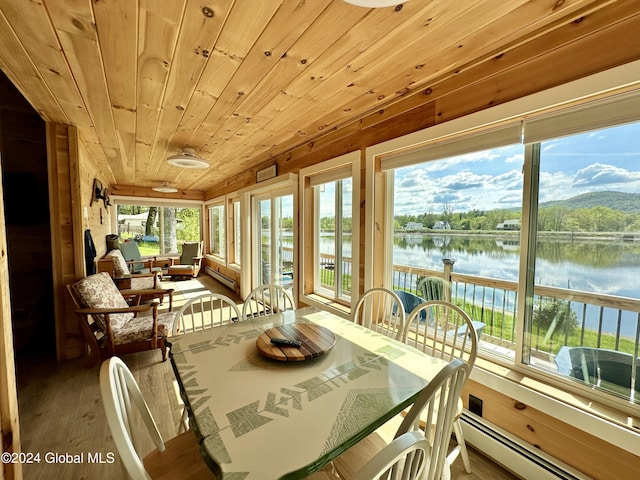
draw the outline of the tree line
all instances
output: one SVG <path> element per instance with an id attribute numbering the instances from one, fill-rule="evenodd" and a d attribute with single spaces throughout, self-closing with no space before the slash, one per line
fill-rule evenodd
<path id="1" fill-rule="evenodd" d="M 640 213 L 629 213 L 602 206 L 573 209 L 565 206 L 554 205 L 546 207 L 541 207 L 538 212 L 538 231 L 591 232 L 640 232 Z M 473 231 L 491 231 L 496 230 L 498 225 L 507 220 L 521 220 L 521 214 L 520 210 L 496 209 L 486 211 L 475 209 L 465 212 L 456 212 L 446 208 L 440 213 L 425 212 L 417 215 L 394 215 L 394 231 L 403 231 L 405 226 L 411 222 L 423 224 L 423 230 L 431 230 L 438 221 L 447 222 L 452 230 Z M 321 231 L 335 231 L 335 217 L 322 217 L 320 221 Z M 343 218 L 343 231 L 350 232 L 352 228 L 352 218 Z M 293 221 L 290 217 L 282 220 L 283 227 L 292 227 Z"/>

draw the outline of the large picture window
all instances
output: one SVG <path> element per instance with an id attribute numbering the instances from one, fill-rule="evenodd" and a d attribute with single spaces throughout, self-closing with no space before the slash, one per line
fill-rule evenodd
<path id="1" fill-rule="evenodd" d="M 186 241 L 199 241 L 201 237 L 201 208 L 194 206 L 171 206 L 146 204 L 148 205 L 120 203 L 116 199 L 116 230 L 120 240 L 133 240 L 137 242 L 142 255 L 166 255 L 179 253 L 181 244 Z"/>
<path id="2" fill-rule="evenodd" d="M 528 320 L 524 359 L 538 368 L 553 371 L 571 380 L 635 402 L 640 402 L 640 365 L 639 352 L 640 324 L 640 242 L 640 121 L 547 140 L 534 144 L 531 161 L 534 175 L 539 177 L 536 208 L 532 209 L 532 229 L 535 234 L 534 266 L 534 288 Z"/>
<path id="3" fill-rule="evenodd" d="M 634 93 L 521 119 L 490 129 L 437 139 L 423 146 L 380 157 L 380 175 L 392 181 L 383 182 L 394 203 L 385 217 L 387 226 L 385 275 L 387 284 L 407 298 L 449 300 L 465 309 L 476 323 L 480 337 L 480 357 L 514 367 L 530 375 L 635 411 L 640 403 L 640 191 L 640 94 Z"/>
<path id="4" fill-rule="evenodd" d="M 522 144 L 503 145 L 483 150 L 468 152 L 462 141 L 440 149 L 446 157 L 393 169 L 393 232 L 390 244 L 392 263 L 392 286 L 405 302 L 407 313 L 416 305 L 427 300 L 448 300 L 464 308 L 481 329 L 481 348 L 504 356 L 503 344 L 515 345 L 516 304 L 520 257 L 520 223 L 522 207 L 524 148 Z M 488 144 L 504 142 L 501 135 L 487 134 Z M 473 140 L 481 145 L 485 141 L 477 137 Z M 502 284 L 506 288 L 496 289 L 495 284 Z M 433 152 L 425 152 L 425 157 L 433 156 Z M 503 136 L 505 141 L 517 137 Z M 513 349 L 507 355 L 513 358 Z M 457 155 L 458 149 L 466 152 Z"/>

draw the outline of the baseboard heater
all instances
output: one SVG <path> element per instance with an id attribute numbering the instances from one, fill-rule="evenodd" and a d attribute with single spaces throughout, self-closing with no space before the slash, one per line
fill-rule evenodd
<path id="1" fill-rule="evenodd" d="M 512 472 L 519 477 L 524 479 L 547 480 L 589 480 L 590 478 L 538 449 L 527 445 L 520 441 L 514 436 L 494 425 L 475 415 L 464 411 L 462 418 L 462 426 L 466 442 L 474 448 Z"/>
<path id="2" fill-rule="evenodd" d="M 231 278 L 208 266 L 205 268 L 205 272 L 213 278 L 226 286 L 231 289 L 235 291 L 237 286 L 236 281 Z"/>

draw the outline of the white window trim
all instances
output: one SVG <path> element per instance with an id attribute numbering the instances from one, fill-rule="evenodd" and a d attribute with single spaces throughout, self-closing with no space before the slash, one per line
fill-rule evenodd
<path id="1" fill-rule="evenodd" d="M 207 249 L 206 257 L 223 266 L 227 267 L 227 244 L 225 244 L 225 248 L 224 257 L 211 252 L 213 241 L 211 229 L 211 225 L 210 208 L 223 206 L 223 221 L 225 221 L 225 240 L 227 235 L 226 214 L 226 209 L 225 196 L 220 196 L 206 202 L 204 206 L 207 216 L 207 223 L 208 227 L 206 230 L 206 236 L 207 236 L 205 244 L 208 248 Z"/>
<path id="2" fill-rule="evenodd" d="M 304 212 L 305 204 L 312 200 L 307 198 L 305 186 L 308 181 L 310 185 L 328 182 L 337 179 L 336 175 L 346 172 L 345 168 L 350 167 L 350 177 L 352 181 L 352 263 L 353 261 L 351 291 L 359 292 L 359 271 L 355 271 L 359 264 L 360 226 L 360 208 L 356 208 L 360 203 L 360 170 L 361 152 L 357 150 L 309 167 L 300 170 L 299 193 L 300 205 Z M 306 295 L 301 289 L 299 298 L 306 304 L 327 310 L 340 316 L 347 318 L 348 314 L 344 309 L 336 308 L 319 300 L 314 294 Z M 299 230 L 302 234 L 298 240 L 300 247 L 300 252 L 305 252 L 304 246 L 309 242 L 314 243 L 314 238 L 301 238 L 306 230 L 306 222 L 313 221 L 302 215 L 299 220 L 300 226 Z M 305 272 L 305 262 L 300 262 L 300 283 L 308 275 L 313 275 L 315 272 Z M 356 295 L 352 295 L 351 308 L 353 308 L 358 299 Z"/>
<path id="3" fill-rule="evenodd" d="M 204 227 L 205 221 L 205 216 L 207 211 L 203 202 L 181 199 L 143 199 L 138 197 L 111 195 L 112 207 L 116 213 L 118 205 L 137 205 L 147 207 L 168 207 L 189 208 L 200 209 L 200 239 L 206 241 L 208 233 Z M 117 214 L 109 215 L 111 231 L 118 232 L 117 218 Z M 162 255 L 165 256 L 179 254 L 178 252 L 170 252 Z"/>
<path id="4" fill-rule="evenodd" d="M 373 280 L 374 225 L 375 215 L 374 209 L 376 194 L 375 188 L 377 175 L 385 175 L 380 171 L 382 159 L 417 149 L 444 138 L 493 127 L 503 123 L 537 116 L 543 111 L 557 110 L 597 96 L 611 96 L 640 88 L 640 79 L 637 73 L 640 69 L 640 61 L 635 61 L 618 67 L 463 117 L 369 147 L 365 153 L 366 158 L 365 245 L 365 289 L 371 287 Z M 602 403 L 627 416 L 627 428 L 603 417 L 597 405 L 586 404 L 579 408 L 575 406 L 583 402 L 584 392 L 564 383 L 559 386 L 568 396 L 564 400 L 551 397 L 524 385 L 549 380 L 548 376 L 536 372 L 532 369 L 520 370 L 517 364 L 509 364 L 506 371 L 500 368 L 504 375 L 498 375 L 482 368 L 473 369 L 471 378 L 496 390 L 502 392 L 558 419 L 572 424 L 591 434 L 604 439 L 635 455 L 640 455 L 640 434 L 631 428 L 639 426 L 638 408 L 603 398 Z M 524 375 L 524 379 L 518 381 L 507 378 L 510 370 L 518 376 Z M 597 394 L 591 398 L 600 399 Z"/>
<path id="5" fill-rule="evenodd" d="M 252 226 L 254 222 L 253 204 L 255 198 L 263 195 L 292 194 L 293 198 L 294 219 L 299 218 L 298 207 L 298 174 L 288 173 L 244 188 L 236 192 L 241 198 L 241 216 L 242 220 L 241 231 L 242 238 L 247 240 L 242 242 L 242 248 L 241 263 L 244 267 L 240 269 L 240 294 L 242 299 L 246 299 L 252 289 L 253 269 L 252 257 L 253 253 Z M 298 285 L 298 263 L 299 235 L 298 222 L 294 221 L 294 239 L 293 265 L 295 282 L 293 286 L 294 298 L 297 298 Z"/>
<path id="6" fill-rule="evenodd" d="M 234 202 L 239 202 L 240 208 L 239 218 L 237 220 L 240 224 L 240 240 L 241 250 L 244 238 L 242 235 L 242 195 L 235 193 L 234 194 L 230 194 L 225 197 L 225 203 L 227 210 L 226 241 L 227 239 L 226 247 L 227 251 L 226 254 L 226 266 L 231 269 L 237 272 L 241 272 L 242 258 L 242 254 L 240 251 L 240 263 L 229 261 L 230 257 L 231 245 L 235 243 L 235 226 L 234 222 L 235 218 L 235 212 L 232 211 Z M 235 250 L 233 257 L 236 260 Z M 230 209 L 233 213 L 230 214 Z"/>

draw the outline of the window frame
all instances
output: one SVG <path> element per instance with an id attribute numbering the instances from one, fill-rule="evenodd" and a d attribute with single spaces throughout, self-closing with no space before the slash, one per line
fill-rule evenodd
<path id="1" fill-rule="evenodd" d="M 142 199 L 138 197 L 111 195 L 112 207 L 116 213 L 118 205 L 133 205 L 145 207 L 154 207 L 189 208 L 200 209 L 199 235 L 199 240 L 204 240 L 205 209 L 202 202 L 195 203 L 191 200 L 171 199 L 172 200 L 149 199 Z M 118 226 L 117 213 L 110 216 L 110 226 L 112 232 L 118 232 Z M 162 257 L 171 256 L 179 256 L 181 251 L 171 252 L 162 252 L 162 243 L 160 243 L 160 253 L 157 255 Z"/>
<path id="2" fill-rule="evenodd" d="M 354 208 L 360 204 L 361 174 L 360 176 L 361 156 L 360 151 L 353 151 L 326 161 L 300 170 L 299 195 L 301 208 L 303 213 L 300 217 L 300 241 L 301 249 L 304 253 L 301 263 L 300 272 L 300 294 L 301 300 L 308 304 L 329 310 L 338 315 L 349 318 L 351 310 L 357 301 L 360 288 L 360 270 L 361 266 L 360 253 L 360 208 Z M 319 263 L 319 249 L 317 239 L 320 212 L 317 199 L 315 186 L 345 178 L 351 178 L 352 184 L 351 202 L 352 206 L 352 261 L 351 300 L 347 301 L 334 295 L 329 295 L 319 287 L 320 275 L 316 268 Z"/>
<path id="3" fill-rule="evenodd" d="M 294 241 L 293 262 L 294 279 L 293 286 L 294 298 L 297 298 L 298 284 L 297 274 L 298 270 L 299 229 L 296 220 L 299 216 L 298 199 L 298 174 L 287 173 L 245 188 L 234 193 L 240 196 L 241 208 L 241 234 L 243 239 L 252 239 L 242 242 L 241 246 L 242 254 L 242 262 L 245 267 L 250 265 L 252 268 L 240 268 L 241 297 L 246 299 L 253 287 L 257 268 L 254 264 L 254 233 L 256 222 L 254 205 L 256 196 L 263 198 L 270 195 L 276 196 L 293 194 L 293 213 L 294 217 L 293 232 Z"/>
<path id="4" fill-rule="evenodd" d="M 365 290 L 382 280 L 384 287 L 391 284 L 389 262 L 381 262 L 379 258 L 384 258 L 389 239 L 376 232 L 374 225 L 381 224 L 387 226 L 384 231 L 388 232 L 393 211 L 384 199 L 393 183 L 382 167 L 383 163 L 393 156 L 406 155 L 439 142 L 453 140 L 487 130 L 508 122 L 518 121 L 525 122 L 540 118 L 544 115 L 552 116 L 559 110 L 564 114 L 577 104 L 583 105 L 590 101 L 614 101 L 616 95 L 625 95 L 631 91 L 640 92 L 640 82 L 633 71 L 640 67 L 640 62 L 633 62 L 626 65 L 519 99 L 485 110 L 366 148 L 366 158 L 365 247 Z M 514 362 L 505 362 L 498 358 L 489 358 L 488 362 L 522 375 L 542 388 L 541 399 L 546 395 L 544 385 L 549 385 L 549 390 L 557 389 L 581 396 L 574 400 L 577 405 L 583 396 L 631 415 L 640 416 L 640 408 L 599 392 L 594 392 L 579 385 L 574 385 L 557 375 L 551 376 L 522 364 L 521 355 Z M 518 284 L 519 300 L 517 321 L 519 328 L 524 328 L 524 321 L 527 281 L 525 277 L 526 263 L 521 265 Z M 530 191 L 524 190 L 522 220 L 530 218 Z M 472 378 L 478 378 L 486 384 L 488 378 L 482 369 L 473 369 Z M 529 256 L 527 251 L 521 253 L 521 262 L 526 262 Z M 528 239 L 523 237 L 520 242 L 523 247 L 527 244 Z M 593 412 L 596 407 L 581 407 Z M 516 355 L 523 350 L 519 346 L 516 349 Z M 525 189 L 529 183 L 531 179 L 525 179 Z M 524 175 L 531 174 L 525 166 Z M 523 223 L 522 232 L 528 231 Z M 531 148 L 522 141 L 525 149 Z M 522 339 L 522 331 L 517 336 Z"/>
<path id="5" fill-rule="evenodd" d="M 206 250 L 208 255 L 217 262 L 226 265 L 228 253 L 227 228 L 226 206 L 225 197 L 219 197 L 205 204 L 207 213 L 209 242 Z M 213 218 L 213 209 L 221 209 L 219 224 L 223 231 L 214 231 Z M 222 252 L 213 251 L 214 240 L 217 236 L 218 240 L 222 236 L 224 243 L 222 247 Z"/>
<path id="6" fill-rule="evenodd" d="M 235 194 L 226 196 L 227 224 L 227 266 L 236 270 L 240 270 L 242 263 L 242 199 L 240 195 Z"/>

